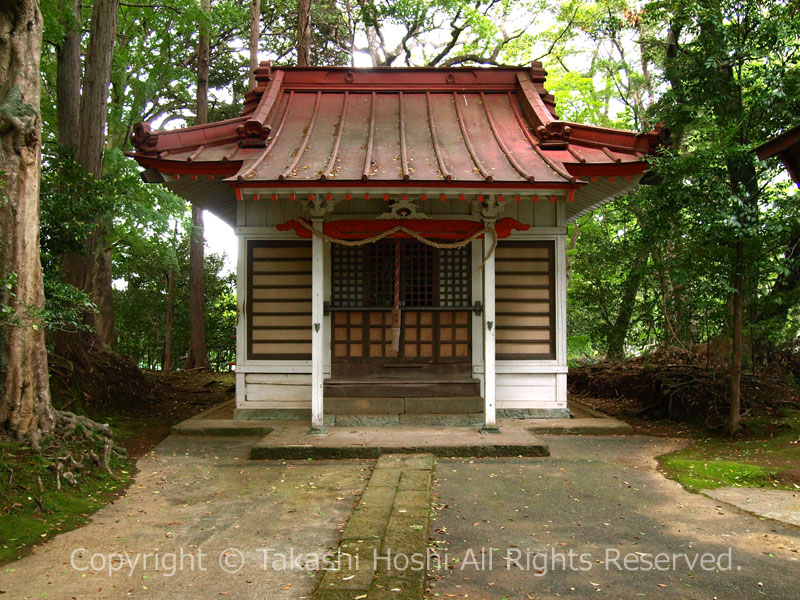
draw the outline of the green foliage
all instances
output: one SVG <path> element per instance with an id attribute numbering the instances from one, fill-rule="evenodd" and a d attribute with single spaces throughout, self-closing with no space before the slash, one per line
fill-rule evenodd
<path id="1" fill-rule="evenodd" d="M 163 360 L 167 305 L 167 276 L 171 271 L 176 279 L 174 285 L 172 363 L 174 369 L 181 366 L 189 345 L 189 231 L 191 223 L 188 218 L 164 240 L 157 240 L 150 244 L 127 247 L 120 255 L 115 267 L 115 273 L 124 284 L 115 290 L 114 296 L 120 351 L 133 357 L 141 367 L 160 368 Z M 204 275 L 205 281 L 206 336 L 210 359 L 218 370 L 226 370 L 235 353 L 236 309 L 235 274 L 224 272 L 223 256 L 206 254 Z"/>
<path id="2" fill-rule="evenodd" d="M 41 252 L 45 283 L 45 311 L 39 316 L 49 330 L 81 331 L 86 329 L 82 316 L 85 311 L 96 310 L 91 298 L 84 292 L 63 282 L 61 274 L 61 263 L 63 256 L 69 253 L 87 253 L 99 226 L 98 214 L 113 214 L 112 231 L 100 241 L 112 247 L 114 255 L 118 256 L 129 248 L 147 246 L 153 252 L 170 253 L 171 249 L 165 244 L 166 234 L 174 220 L 186 214 L 185 201 L 160 187 L 146 187 L 139 177 L 137 167 L 114 148 L 105 153 L 105 176 L 101 181 L 89 176 L 73 161 L 70 153 L 50 144 L 51 152 L 45 155 L 42 170 L 41 199 Z"/>
<path id="3" fill-rule="evenodd" d="M 96 307 L 89 295 L 73 286 L 59 281 L 52 276 L 44 280 L 45 304 L 43 316 L 43 325 L 50 331 L 64 331 L 75 332 L 89 330 L 83 321 L 83 313 L 96 311 Z"/>
<path id="4" fill-rule="evenodd" d="M 570 366 L 574 366 L 578 364 L 585 364 L 588 360 L 592 360 L 598 356 L 597 350 L 593 347 L 590 335 L 576 335 L 567 337 L 567 361 Z"/>
<path id="5" fill-rule="evenodd" d="M 562 20 L 575 15 L 573 34 L 551 58 L 557 74 L 552 86 L 564 116 L 603 125 L 628 127 L 661 122 L 672 132 L 672 147 L 648 161 L 663 181 L 578 220 L 580 233 L 571 271 L 568 318 L 570 335 L 586 335 L 601 348 L 607 348 L 622 327 L 627 352 L 640 353 L 664 344 L 690 350 L 697 343 L 729 335 L 731 284 L 736 267 L 735 244 L 744 244 L 745 335 L 757 360 L 764 360 L 774 348 L 797 336 L 800 264 L 795 249 L 800 238 L 800 215 L 795 195 L 777 163 L 761 164 L 754 158 L 753 147 L 793 123 L 798 113 L 800 23 L 786 2 L 713 2 L 654 0 L 638 11 L 624 2 L 599 2 L 583 5 L 571 13 L 566 2 Z M 629 320 L 620 319 L 628 292 L 635 295 Z M 565 71 L 565 62 L 583 56 L 584 69 Z"/>

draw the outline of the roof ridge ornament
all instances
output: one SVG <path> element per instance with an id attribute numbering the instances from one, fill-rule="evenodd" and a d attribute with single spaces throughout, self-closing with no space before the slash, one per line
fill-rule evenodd
<path id="1" fill-rule="evenodd" d="M 262 90 L 260 99 L 257 106 L 245 123 L 235 129 L 240 139 L 240 147 L 250 148 L 257 147 L 265 147 L 272 129 L 271 125 L 267 124 L 277 105 L 283 79 L 283 71 L 277 71 L 273 77 L 272 72 L 271 61 L 264 61 L 258 69 L 259 73 L 256 80 L 270 82 Z M 266 76 L 263 75 L 266 70 Z"/>
<path id="2" fill-rule="evenodd" d="M 151 149 L 157 147 L 158 133 L 153 133 L 151 125 L 146 122 L 140 122 L 135 124 L 134 123 L 132 140 L 134 147 L 139 151 Z"/>
<path id="3" fill-rule="evenodd" d="M 261 61 L 255 72 L 256 74 L 256 80 L 260 82 L 263 81 L 265 82 L 272 81 L 273 76 L 272 63 L 271 59 L 265 61 Z"/>
<path id="4" fill-rule="evenodd" d="M 569 145 L 572 129 L 565 121 L 555 120 L 536 127 L 536 132 L 540 145 L 544 149 L 561 149 L 565 148 Z"/>

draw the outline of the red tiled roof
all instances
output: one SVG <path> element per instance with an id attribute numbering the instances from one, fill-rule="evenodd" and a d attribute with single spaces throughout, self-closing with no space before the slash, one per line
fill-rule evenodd
<path id="1" fill-rule="evenodd" d="M 234 186 L 321 187 L 372 185 L 437 185 L 526 188 L 579 185 L 578 176 L 639 175 L 648 167 L 642 159 L 658 145 L 658 132 L 643 134 L 558 121 L 553 98 L 544 89 L 545 72 L 537 62 L 530 68 L 383 68 L 366 70 L 342 68 L 274 68 L 263 62 L 257 73 L 257 88 L 248 94 L 242 117 L 173 131 L 151 131 L 146 123 L 135 127 L 133 158 L 164 173 L 221 175 Z"/>

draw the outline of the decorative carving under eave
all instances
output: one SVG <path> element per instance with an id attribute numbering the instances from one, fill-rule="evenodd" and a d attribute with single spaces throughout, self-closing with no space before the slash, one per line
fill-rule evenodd
<path id="1" fill-rule="evenodd" d="M 422 212 L 418 212 L 417 207 L 412 200 L 398 200 L 393 202 L 388 212 L 385 212 L 375 217 L 377 219 L 429 219 L 428 215 Z"/>
<path id="2" fill-rule="evenodd" d="M 141 122 L 134 125 L 132 140 L 134 147 L 139 151 L 151 150 L 156 148 L 158 139 L 158 134 L 153 133 L 150 124 L 145 122 Z"/>
<path id="3" fill-rule="evenodd" d="M 328 214 L 333 212 L 335 206 L 339 201 L 341 199 L 333 199 L 329 193 L 324 197 L 320 194 L 310 194 L 308 203 L 305 205 L 312 219 L 324 219 Z"/>
<path id="4" fill-rule="evenodd" d="M 541 147 L 545 149 L 562 149 L 568 146 L 572 132 L 572 128 L 563 121 L 552 121 L 537 127 L 536 132 Z"/>

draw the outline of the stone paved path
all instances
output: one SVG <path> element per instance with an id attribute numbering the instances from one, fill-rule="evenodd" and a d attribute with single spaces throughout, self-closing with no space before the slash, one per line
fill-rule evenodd
<path id="1" fill-rule="evenodd" d="M 53 539 L 26 557 L 0 569 L 0 598 L 65 598 L 259 599 L 285 600 L 309 597 L 316 581 L 308 572 L 315 567 L 312 560 L 334 547 L 371 473 L 374 461 L 305 462 L 285 463 L 248 460 L 252 440 L 171 437 L 138 462 L 139 473 L 127 494 L 92 517 L 91 524 Z M 130 553 L 130 560 L 122 566 L 116 556 L 112 563 L 123 568 L 108 575 L 109 555 Z"/>
<path id="2" fill-rule="evenodd" d="M 344 532 L 332 569 L 326 571 L 312 598 L 316 600 L 352 600 L 356 598 L 370 600 L 420 600 L 424 595 L 426 575 L 424 556 L 426 556 L 431 504 L 431 489 L 434 460 L 431 454 L 385 454 L 378 459 L 371 478 Z"/>
<path id="3" fill-rule="evenodd" d="M 800 526 L 800 490 L 757 489 L 728 487 L 711 490 L 704 490 L 702 493 L 712 498 L 725 502 L 756 515 L 795 525 Z"/>
<path id="4" fill-rule="evenodd" d="M 690 494 L 657 472 L 655 456 L 677 449 L 678 443 L 640 436 L 609 437 L 542 436 L 551 448 L 551 457 L 532 459 L 439 460 L 436 467 L 435 515 L 430 534 L 448 556 L 450 568 L 432 572 L 430 598 L 468 598 L 472 600 L 581 598 L 650 599 L 716 598 L 749 600 L 759 598 L 795 600 L 800 597 L 800 529 L 751 516 L 700 494 Z M 721 558 L 716 570 L 690 569 L 684 561 L 705 553 Z M 674 568 L 647 570 L 646 559 L 660 553 L 678 557 Z M 629 557 L 629 572 L 625 572 L 624 556 Z"/>

